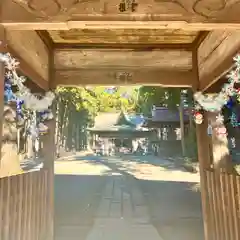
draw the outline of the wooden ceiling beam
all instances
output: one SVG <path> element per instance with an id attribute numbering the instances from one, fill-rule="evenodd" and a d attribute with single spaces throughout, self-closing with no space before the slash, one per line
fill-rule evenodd
<path id="1" fill-rule="evenodd" d="M 159 70 L 153 69 L 149 70 L 145 69 L 127 69 L 122 68 L 120 69 L 116 68 L 106 69 L 100 69 L 95 68 L 91 69 L 86 69 L 64 70 L 56 70 L 54 76 L 54 80 L 51 84 L 54 88 L 58 86 L 64 86 L 95 85 L 115 85 L 153 85 L 167 87 L 192 87 L 192 82 L 193 76 L 192 71 L 182 71 L 174 70 L 176 71 L 164 70 Z"/>
<path id="2" fill-rule="evenodd" d="M 192 45 L 190 44 L 183 44 L 185 43 L 179 44 L 163 44 L 155 43 L 157 44 L 141 43 L 134 44 L 130 43 L 92 43 L 86 44 L 78 43 L 80 44 L 64 43 L 54 43 L 54 48 L 57 49 L 79 49 L 77 50 L 86 49 L 113 49 L 129 49 L 145 51 L 150 51 L 160 49 L 169 49 L 167 50 L 175 49 L 186 50 L 191 51 Z"/>
<path id="3" fill-rule="evenodd" d="M 119 0 L 103 1 L 78 1 L 70 0 L 66 1 L 46 0 L 7 0 L 0 1 L 1 21 L 6 27 L 17 30 L 42 30 L 46 29 L 57 30 L 66 30 L 75 28 L 88 29 L 115 29 L 119 28 L 124 29 L 130 28 L 131 29 L 184 29 L 201 31 L 205 30 L 209 31 L 219 29 L 240 29 L 240 18 L 239 20 L 240 5 L 240 1 L 225 1 L 224 4 L 220 1 L 213 0 L 201 1 L 181 1 L 181 4 L 177 1 L 156 1 L 154 0 L 140 1 L 136 10 L 134 13 L 121 13 L 119 10 Z"/>
<path id="4" fill-rule="evenodd" d="M 44 75 L 44 69 L 41 70 L 40 66 L 44 65 L 48 70 L 48 65 L 47 61 L 49 61 L 43 57 L 45 56 L 43 51 L 44 45 L 42 47 L 38 47 L 38 41 L 34 34 L 34 33 L 29 35 L 23 31 L 22 33 L 16 32 L 10 33 L 3 28 L 0 27 L 0 40 L 2 43 L 0 46 L 0 52 L 9 53 L 19 62 L 19 71 L 30 79 L 39 87 L 45 90 L 49 89 L 48 88 L 48 79 L 47 75 Z M 4 36 L 4 41 L 2 40 L 2 36 Z M 32 41 L 35 41 L 33 45 Z M 34 61 L 38 61 L 37 63 Z"/>
<path id="5" fill-rule="evenodd" d="M 54 61 L 55 69 L 66 69 L 68 70 L 82 68 L 82 69 L 87 68 L 122 68 L 135 69 L 137 68 L 175 70 L 192 70 L 192 52 L 187 50 L 179 49 L 155 49 L 151 51 L 147 50 L 125 49 L 55 49 L 54 54 Z"/>
<path id="6" fill-rule="evenodd" d="M 6 28 L 10 30 L 65 30 L 78 29 L 101 30 L 108 29 L 113 30 L 120 29 L 124 30 L 125 29 L 154 29 L 158 29 L 163 30 L 170 29 L 177 30 L 179 29 L 187 31 L 209 31 L 225 29 L 228 30 L 240 30 L 240 23 L 194 23 L 171 21 L 166 22 L 160 21 L 120 21 L 109 23 L 109 21 L 105 22 L 106 21 L 99 21 L 95 22 L 89 21 L 68 21 L 64 22 L 60 21 L 52 22 L 53 21 L 33 22 L 26 22 L 22 21 L 20 22 L 4 22 L 0 23 L 2 25 Z"/>
<path id="7" fill-rule="evenodd" d="M 208 88 L 206 89 L 205 93 L 211 94 L 218 93 L 222 90 L 223 85 L 227 82 L 227 80 L 224 75 L 223 77 L 221 77 L 218 81 L 213 84 Z"/>
<path id="8" fill-rule="evenodd" d="M 49 33 L 55 43 L 76 44 L 98 44 L 103 43 L 111 45 L 116 43 L 121 44 L 130 44 L 148 43 L 149 45 L 153 44 L 170 44 L 179 45 L 183 43 L 187 44 L 192 43 L 198 34 L 198 32 L 194 31 L 187 31 L 168 29 L 163 30 L 155 29 L 116 29 L 112 30 L 106 29 L 91 30 L 85 29 L 73 29 L 68 31 L 49 31 Z"/>
<path id="9" fill-rule="evenodd" d="M 198 35 L 192 43 L 191 45 L 192 49 L 198 49 L 198 48 L 208 35 L 209 33 L 209 31 L 200 31 Z"/>
<path id="10" fill-rule="evenodd" d="M 6 30 L 6 39 L 7 45 L 9 52 L 13 54 L 21 64 L 20 68 L 22 69 L 24 74 L 28 76 L 33 81 L 34 81 L 43 88 L 46 89 L 48 88 L 49 72 L 49 52 L 47 47 L 35 31 L 12 31 Z"/>
<path id="11" fill-rule="evenodd" d="M 43 42 L 50 52 L 53 51 L 54 47 L 54 43 L 48 32 L 49 31 L 42 31 L 36 30 L 36 32 Z"/>
<path id="12" fill-rule="evenodd" d="M 20 63 L 19 65 L 19 69 L 21 73 L 25 76 L 26 76 L 37 85 L 37 86 L 46 91 L 49 89 L 49 85 L 48 81 L 41 76 L 35 68 L 21 56 L 21 53 L 17 52 L 13 49 L 10 47 L 8 47 L 7 50 L 12 56 L 16 58 L 16 60 Z M 34 85 L 30 85 L 28 86 L 32 86 Z"/>
<path id="13" fill-rule="evenodd" d="M 198 68 L 200 85 L 200 89 L 204 91 L 208 89 L 212 85 L 228 72 L 234 65 L 233 58 L 240 50 L 240 31 L 234 30 L 236 31 L 222 30 L 217 30 L 209 33 L 202 43 L 200 45 L 198 49 Z"/>

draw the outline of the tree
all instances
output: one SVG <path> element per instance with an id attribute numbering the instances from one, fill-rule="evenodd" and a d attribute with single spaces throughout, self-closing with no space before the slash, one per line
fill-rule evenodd
<path id="1" fill-rule="evenodd" d="M 147 115 L 151 114 L 151 110 L 153 105 L 166 107 L 174 109 L 175 107 L 176 109 L 180 102 L 180 98 L 181 90 L 183 89 L 177 88 L 167 88 L 148 86 L 144 86 L 139 89 L 138 103 L 137 106 L 137 111 L 142 112 Z"/>
<path id="2" fill-rule="evenodd" d="M 81 150 L 85 148 L 87 144 L 87 128 L 93 126 L 95 117 L 100 112 L 135 111 L 138 88 L 134 87 L 100 87 L 61 87 L 57 89 L 57 93 L 58 97 L 57 102 L 57 138 L 58 146 L 63 145 L 66 150 L 77 149 Z"/>
<path id="3" fill-rule="evenodd" d="M 144 86 L 139 89 L 139 94 L 137 107 L 137 111 L 142 112 L 146 115 L 150 115 L 153 105 L 165 107 L 172 109 L 177 109 L 180 111 L 181 131 L 183 137 L 182 140 L 182 149 L 183 153 L 192 157 L 196 159 L 196 151 L 197 153 L 196 144 L 196 134 L 194 125 L 192 121 L 191 114 L 192 109 L 193 105 L 193 95 L 191 89 L 173 88 L 167 88 L 148 86 Z M 184 132 L 183 111 L 188 108 L 189 114 L 190 128 L 187 136 L 184 136 Z M 190 146 L 189 148 L 185 148 L 186 144 Z"/>

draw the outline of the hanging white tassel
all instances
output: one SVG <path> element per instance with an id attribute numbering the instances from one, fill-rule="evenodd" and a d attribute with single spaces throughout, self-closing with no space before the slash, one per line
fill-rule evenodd
<path id="1" fill-rule="evenodd" d="M 48 112 L 47 112 L 41 115 L 41 118 L 43 121 L 48 120 L 52 120 L 54 117 L 51 111 L 50 111 Z"/>
<path id="2" fill-rule="evenodd" d="M 235 89 L 235 83 L 239 83 L 240 77 L 239 79 L 240 65 L 240 55 L 237 55 L 234 59 L 236 68 L 227 75 L 228 81 L 229 79 L 228 83 L 224 84 L 224 85 L 219 93 L 214 95 L 205 95 L 201 92 L 198 92 L 194 94 L 194 98 L 197 103 L 205 110 L 211 112 L 220 111 L 224 105 L 226 105 L 228 101 L 231 96 L 235 96 L 239 94 L 237 89 Z"/>
<path id="3" fill-rule="evenodd" d="M 50 113 L 49 111 L 48 115 L 47 120 L 51 120 L 55 117 L 54 116 L 51 111 Z"/>
<path id="4" fill-rule="evenodd" d="M 38 129 L 40 134 L 46 134 L 48 132 L 48 128 L 45 124 L 41 123 L 38 124 Z"/>
<path id="5" fill-rule="evenodd" d="M 36 127 L 33 123 L 30 127 L 29 131 L 31 136 L 32 136 L 33 139 L 36 139 L 38 137 L 39 133 L 38 129 Z"/>
<path id="6" fill-rule="evenodd" d="M 24 83 L 25 79 L 23 76 L 18 76 L 17 69 L 19 65 L 19 62 L 15 59 L 8 53 L 4 54 L 0 53 L 0 61 L 4 62 L 6 70 L 6 77 L 11 81 L 12 85 L 13 85 L 17 86 L 18 90 L 17 97 L 21 100 L 23 100 L 26 107 L 28 109 L 35 111 L 43 111 L 49 108 L 51 105 L 53 101 L 55 96 L 53 92 L 49 92 L 44 95 L 46 96 L 41 99 L 33 94 L 31 92 L 23 83 Z"/>

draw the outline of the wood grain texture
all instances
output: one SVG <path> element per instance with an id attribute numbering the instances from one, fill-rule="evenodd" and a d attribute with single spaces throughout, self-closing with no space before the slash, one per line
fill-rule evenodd
<path id="1" fill-rule="evenodd" d="M 52 84 L 55 87 L 62 85 L 72 86 L 81 85 L 138 85 L 155 85 L 169 87 L 191 87 L 192 83 L 193 75 L 191 71 L 177 71 L 157 70 L 137 69 L 133 70 L 125 69 L 112 69 L 87 69 L 65 70 L 57 70 L 55 74 L 54 80 Z"/>
<path id="2" fill-rule="evenodd" d="M 4 88 L 5 72 L 4 63 L 2 62 L 0 62 L 0 112 L 1 116 L 3 116 L 4 108 Z M 0 52 L 3 52 L 5 43 L 5 34 L 4 29 L 0 27 Z M 2 138 L 3 128 L 3 117 L 1 117 L 0 124 L 0 149 L 2 149 L 2 142 L 3 136 Z M 0 151 L 0 160 L 2 157 L 2 151 Z"/>
<path id="3" fill-rule="evenodd" d="M 145 30 L 137 29 L 139 30 L 133 29 L 125 29 L 127 30 L 119 29 L 114 30 L 108 29 L 102 29 L 97 30 L 85 29 L 72 29 L 68 31 L 48 31 L 51 37 L 55 43 L 74 43 L 81 44 L 92 43 L 118 43 L 125 44 L 130 43 L 135 44 L 142 43 L 155 44 L 160 43 L 158 44 L 173 43 L 192 43 L 195 39 L 198 33 L 197 31 L 186 31 L 170 29 L 169 30 L 153 29 Z"/>
<path id="4" fill-rule="evenodd" d="M 8 45 L 12 48 L 17 55 L 18 55 L 30 66 L 46 81 L 48 81 L 48 76 L 49 72 L 48 67 L 49 62 L 48 55 L 48 49 L 35 31 L 8 31 L 7 29 L 6 33 L 6 37 Z"/>
<path id="5" fill-rule="evenodd" d="M 5 2 L 11 2 L 12 5 L 16 4 L 22 8 L 21 10 L 35 17 L 35 21 L 48 20 L 61 20 L 65 21 L 70 19 L 72 20 L 76 19 L 85 20 L 86 17 L 93 18 L 97 21 L 99 17 L 105 16 L 107 20 L 119 19 L 138 20 L 148 19 L 149 20 L 176 21 L 198 22 L 201 21 L 217 21 L 219 16 L 231 17 L 232 20 L 234 16 L 227 16 L 225 13 L 240 2 L 237 0 L 187 0 L 189 1 L 181 0 L 137 0 L 138 5 L 135 13 L 129 12 L 120 13 L 118 8 L 119 2 L 118 0 L 88 0 L 84 1 L 66 0 L 7 0 L 9 1 L 4 1 L 5 6 L 10 4 Z M 6 12 L 4 17 L 5 21 L 21 21 L 24 15 L 20 14 L 20 10 L 15 16 L 11 16 L 10 12 Z"/>
<path id="6" fill-rule="evenodd" d="M 233 31 L 221 30 L 216 30 L 209 33 L 209 34 L 199 47 L 198 52 L 198 58 L 199 74 L 201 89 L 206 89 L 215 82 L 223 75 L 234 65 L 233 58 L 239 51 L 240 47 L 240 31 L 238 30 Z"/>
<path id="7" fill-rule="evenodd" d="M 239 223 L 240 225 L 239 211 L 240 207 L 239 203 L 240 189 L 239 187 L 240 183 L 240 179 L 238 175 L 232 174 L 228 174 L 212 170 L 204 170 L 202 177 L 207 184 L 206 188 L 204 189 L 206 196 L 201 201 L 205 201 L 207 206 L 209 210 L 209 227 L 207 234 L 206 239 L 219 239 L 223 240 L 228 239 L 239 239 L 240 234 Z"/>
<path id="8" fill-rule="evenodd" d="M 1 217 L 0 221 L 1 223 L 0 227 L 1 239 L 4 240 L 14 239 L 18 240 L 27 239 L 51 239 L 49 233 L 50 221 L 46 217 L 51 209 L 51 207 L 48 202 L 48 196 L 52 189 L 50 189 L 46 183 L 50 180 L 48 174 L 47 170 L 41 170 L 41 171 L 22 174 L 8 177 L 0 178 L 0 211 Z M 41 222 L 41 226 L 39 223 L 39 219 L 45 219 Z M 43 189 L 39 192 L 39 185 Z M 38 213 L 38 217 L 36 217 L 36 213 Z"/>
<path id="9" fill-rule="evenodd" d="M 66 49 L 62 50 L 56 50 L 54 54 L 54 63 L 56 69 L 66 69 L 91 68 L 110 68 L 114 67 L 121 68 L 155 68 L 169 70 L 191 70 L 192 66 L 192 55 L 191 51 L 181 50 L 164 50 L 142 51 L 134 51 L 130 49 L 75 49 Z"/>

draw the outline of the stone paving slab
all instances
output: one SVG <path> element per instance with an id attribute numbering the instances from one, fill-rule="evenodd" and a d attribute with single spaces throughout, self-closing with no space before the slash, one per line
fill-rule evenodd
<path id="1" fill-rule="evenodd" d="M 97 163 L 89 160 L 85 161 L 59 161 L 56 165 L 56 193 L 56 204 L 57 208 L 55 221 L 56 227 L 55 240 L 142 240 L 203 240 L 202 234 L 200 201 L 200 197 L 190 190 L 193 183 L 198 181 L 198 176 L 189 174 L 178 169 L 174 169 L 169 162 L 159 160 L 149 157 L 144 157 L 144 159 L 137 159 L 133 156 L 128 160 L 120 158 L 99 159 Z M 143 160 L 147 160 L 148 164 L 142 164 Z"/>
<path id="2" fill-rule="evenodd" d="M 135 188 L 133 184 L 128 183 L 132 183 L 126 180 L 123 176 L 113 176 L 113 181 L 110 180 L 106 185 L 95 219 L 95 222 L 92 229 L 88 235 L 87 240 L 130 240 L 135 239 L 142 240 L 140 239 L 162 240 L 157 231 L 150 222 L 150 218 L 148 212 L 146 204 L 143 199 L 144 199 L 139 189 Z M 127 188 L 128 192 L 125 192 Z M 132 198 L 134 198 L 135 202 Z"/>
<path id="3" fill-rule="evenodd" d="M 112 219 L 110 218 L 106 220 L 108 221 L 98 222 L 96 223 L 87 238 L 87 240 L 134 240 L 132 239 L 140 240 L 144 240 L 148 239 L 155 240 L 162 240 L 155 228 L 152 225 L 148 224 L 144 225 L 140 224 L 136 224 L 126 221 L 123 219 Z"/>

